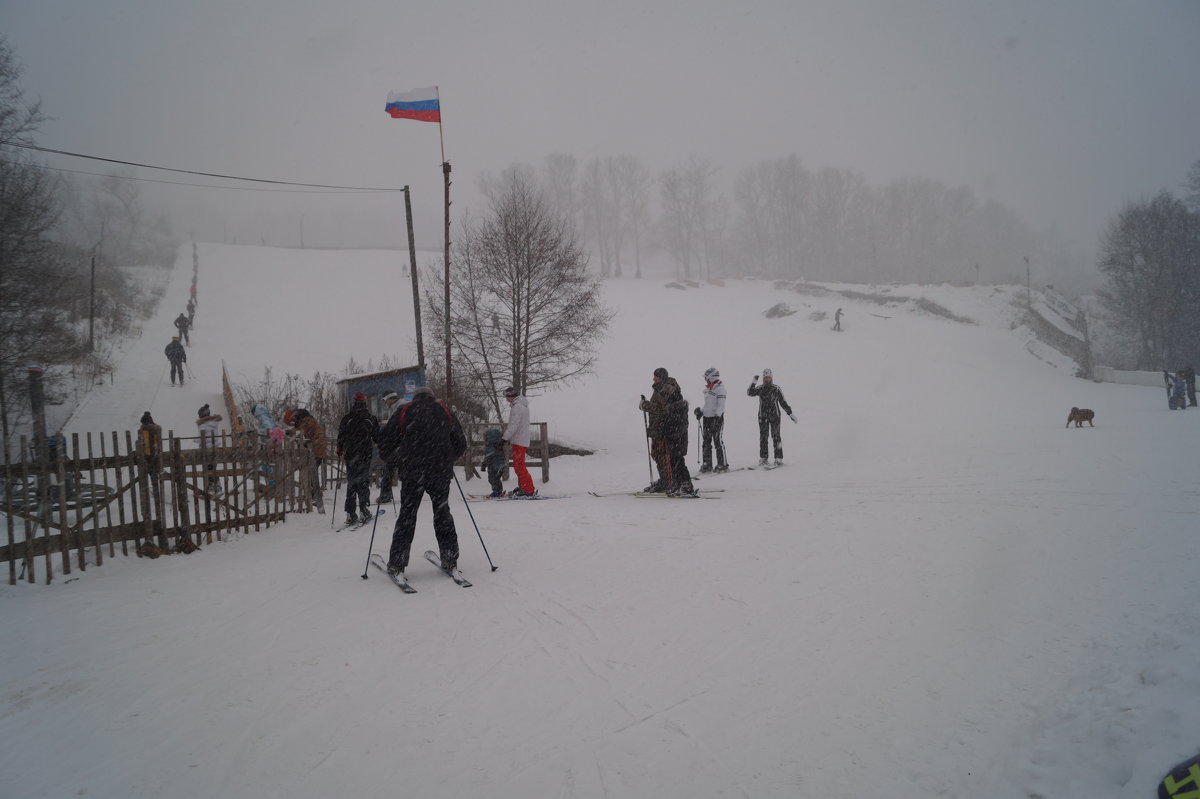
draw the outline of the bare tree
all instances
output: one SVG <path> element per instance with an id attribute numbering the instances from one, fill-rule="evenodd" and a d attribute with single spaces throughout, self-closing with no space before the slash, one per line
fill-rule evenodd
<path id="1" fill-rule="evenodd" d="M 482 222 L 465 221 L 451 270 L 451 333 L 457 373 L 464 372 L 474 386 L 474 396 L 489 404 L 498 419 L 501 414 L 498 392 L 507 383 L 523 391 L 561 385 L 591 371 L 596 359 L 595 347 L 613 316 L 600 304 L 600 282 L 587 274 L 586 261 L 570 229 L 552 209 L 527 172 L 513 168 L 489 185 L 489 210 Z M 425 295 L 432 330 L 445 329 L 441 296 L 434 292 Z"/>
<path id="2" fill-rule="evenodd" d="M 69 284 L 61 249 L 48 236 L 60 214 L 53 180 L 15 145 L 29 145 L 43 117 L 38 102 L 26 103 L 18 81 L 21 72 L 5 39 L 0 36 L 0 428 L 7 448 L 14 421 L 10 416 L 25 395 L 25 383 L 14 380 L 27 365 L 58 362 L 80 354 L 80 338 L 69 325 L 61 288 Z"/>
<path id="3" fill-rule="evenodd" d="M 1200 160 L 1197 160 L 1192 166 L 1188 173 L 1184 186 L 1186 194 L 1183 199 L 1186 204 L 1193 213 L 1200 213 Z"/>
<path id="4" fill-rule="evenodd" d="M 652 177 L 648 169 L 635 156 L 625 155 L 617 158 L 614 163 L 614 183 L 617 194 L 626 210 L 625 217 L 628 221 L 634 251 L 635 277 L 642 277 L 641 253 L 642 239 L 644 234 L 643 227 L 648 217 Z"/>
<path id="5" fill-rule="evenodd" d="M 713 178 L 717 170 L 706 161 L 693 156 L 683 166 L 672 168 L 662 175 L 660 183 L 662 212 L 660 228 L 664 245 L 675 261 L 678 276 L 686 278 L 691 277 L 693 265 L 701 266 L 704 258 L 704 224 L 712 202 Z"/>
<path id="6" fill-rule="evenodd" d="M 1108 281 L 1100 293 L 1101 303 L 1111 314 L 1116 327 L 1138 345 L 1138 369 L 1176 368 L 1200 351 L 1200 331 L 1195 320 L 1195 309 L 1200 298 L 1200 215 L 1190 213 L 1182 202 L 1164 191 L 1151 200 L 1127 205 L 1109 225 L 1103 237 L 1099 268 Z"/>

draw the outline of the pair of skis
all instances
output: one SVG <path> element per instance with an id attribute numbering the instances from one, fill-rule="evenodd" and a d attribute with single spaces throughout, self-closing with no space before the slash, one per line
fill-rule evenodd
<path id="1" fill-rule="evenodd" d="M 351 524 L 345 525 L 335 530 L 335 532 L 341 532 L 347 530 L 357 530 L 385 514 L 386 510 L 380 507 L 374 516 L 367 516 L 360 519 Z"/>
<path id="2" fill-rule="evenodd" d="M 388 573 L 386 561 L 377 553 L 371 553 L 370 562 L 386 575 L 403 592 L 407 594 L 414 594 L 418 591 L 408 583 L 406 576 L 402 573 L 395 575 Z M 464 588 L 472 587 L 472 583 L 463 576 L 457 568 L 449 570 L 442 568 L 440 556 L 436 552 L 429 550 L 424 553 L 424 558 L 437 567 L 441 572 L 449 577 L 458 585 Z"/>
<path id="3" fill-rule="evenodd" d="M 595 497 L 628 496 L 648 498 L 683 499 L 719 499 L 719 497 L 709 496 L 706 494 L 721 493 L 725 489 L 700 489 L 696 495 L 688 495 L 672 496 L 664 492 L 623 491 L 607 492 L 602 492 L 588 491 L 590 495 Z"/>
<path id="4" fill-rule="evenodd" d="M 565 496 L 555 495 L 549 496 L 538 493 L 537 495 L 513 496 L 507 494 L 500 497 L 494 497 L 490 495 L 482 495 L 466 494 L 468 501 L 478 502 L 479 501 L 533 501 L 566 498 Z"/>

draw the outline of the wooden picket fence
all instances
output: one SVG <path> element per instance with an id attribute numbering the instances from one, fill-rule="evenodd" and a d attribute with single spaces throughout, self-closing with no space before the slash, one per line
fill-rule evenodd
<path id="1" fill-rule="evenodd" d="M 165 438 L 160 453 L 145 456 L 134 433 L 125 430 L 123 438 L 115 431 L 111 435 L 73 434 L 49 455 L 33 452 L 22 436 L 19 463 L 6 456 L 0 510 L 6 521 L 7 544 L 0 546 L 0 562 L 8 562 L 9 583 L 36 582 L 39 563 L 48 584 L 56 573 L 67 575 L 118 554 L 154 557 L 199 546 L 285 521 L 288 512 L 310 512 L 320 491 L 313 484 L 322 481 L 311 452 L 302 439 L 290 437 L 280 444 L 264 443 L 254 434 L 222 435 L 215 446 L 204 446 L 200 438 Z"/>

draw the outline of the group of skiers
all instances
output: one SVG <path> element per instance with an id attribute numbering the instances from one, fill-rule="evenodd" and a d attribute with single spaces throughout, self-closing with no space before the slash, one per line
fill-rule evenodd
<path id="1" fill-rule="evenodd" d="M 1176 371 L 1173 376 L 1168 370 L 1163 372 L 1169 402 L 1168 409 L 1183 409 L 1196 406 L 1195 371 L 1193 367 L 1189 365 Z"/>
<path id="2" fill-rule="evenodd" d="M 688 405 L 677 382 L 663 366 L 654 370 L 651 398 L 642 395 L 638 408 L 644 412 L 646 434 L 650 442 L 650 454 L 658 472 L 658 478 L 643 490 L 647 493 L 665 493 L 671 496 L 695 496 L 696 492 L 686 462 L 689 433 Z M 694 408 L 694 415 L 702 428 L 702 464 L 700 473 L 729 471 L 723 438 L 724 418 L 727 393 L 718 369 L 714 367 L 704 371 L 703 405 Z M 783 464 L 780 409 L 793 421 L 797 421 L 779 386 L 774 383 L 772 370 L 768 368 L 762 371 L 762 384 L 758 385 L 759 375 L 755 375 L 747 390 L 747 395 L 759 397 L 759 467 L 768 467 L 768 454 L 773 454 L 775 467 Z"/>
<path id="3" fill-rule="evenodd" d="M 400 396 L 389 390 L 382 398 L 385 405 L 394 410 L 383 425 L 368 408 L 366 395 L 360 392 L 353 396 L 350 410 L 340 419 L 335 451 L 346 463 L 347 488 L 344 506 L 347 526 L 365 522 L 373 517 L 370 507 L 370 475 L 376 447 L 385 466 L 377 503 L 392 502 L 392 485 L 395 478 L 400 478 L 400 503 L 387 565 L 390 575 L 402 575 L 408 565 L 421 498 L 428 494 L 433 508 L 433 522 L 443 570 L 455 571 L 459 553 L 455 523 L 448 504 L 454 463 L 463 455 L 467 447 L 465 433 L 451 409 L 434 398 L 429 388 L 417 388 L 411 401 L 396 409 Z M 510 496 L 537 496 L 537 492 L 524 461 L 530 441 L 528 402 L 517 389 L 508 386 L 503 394 L 511 409 L 508 424 L 503 433 L 497 428 L 489 429 L 484 437 L 488 447 L 484 459 L 494 497 L 505 496 L 499 474 L 504 467 L 503 445 L 511 444 L 513 467 L 519 483 Z M 324 440 L 315 419 L 299 408 L 285 413 L 284 422 L 303 432 L 320 458 L 324 456 Z M 271 422 L 267 409 L 260 405 L 254 409 L 260 432 Z"/>

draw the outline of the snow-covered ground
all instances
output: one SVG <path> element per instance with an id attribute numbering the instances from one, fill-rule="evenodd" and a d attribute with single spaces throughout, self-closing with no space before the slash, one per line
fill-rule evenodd
<path id="1" fill-rule="evenodd" d="M 409 570 L 418 595 L 404 596 L 376 572 L 361 580 L 372 530 L 332 534 L 329 516 L 296 516 L 269 530 L 156 561 L 116 558 L 48 586 L 0 586 L 0 794 L 16 797 L 665 797 L 1149 797 L 1168 768 L 1200 749 L 1200 612 L 1197 601 L 1200 411 L 1168 412 L 1162 389 L 1086 382 L 1051 351 L 1031 355 L 1008 288 L 891 287 L 897 295 L 927 298 L 978 324 L 947 321 L 906 302 L 891 306 L 794 292 L 751 280 L 676 291 L 655 280 L 609 282 L 605 297 L 618 311 L 596 374 L 562 391 L 531 398 L 533 419 L 549 421 L 553 438 L 597 453 L 555 459 L 545 492 L 568 499 L 470 505 L 497 572 L 490 569 L 466 506 L 453 502 L 470 590 L 459 588 L 417 557 Z M 191 281 L 190 247 L 182 255 L 158 317 L 119 365 L 114 386 L 97 388 L 73 417 L 68 432 L 132 428 L 147 408 L 165 428 L 192 435 L 197 407 L 219 401 L 221 358 L 238 380 L 260 380 L 263 366 L 308 375 L 387 354 L 414 361 L 410 286 L 397 253 L 304 251 L 201 245 L 198 313 L 188 360 L 196 380 L 171 389 L 162 353 Z M 756 401 L 744 395 L 751 378 L 770 366 L 800 422 L 784 421 L 785 468 L 702 479 L 699 487 L 724 489 L 710 501 L 588 496 L 587 490 L 637 489 L 650 481 L 638 399 L 663 365 L 698 405 L 704 368 L 718 366 L 729 388 L 727 444 L 734 467 L 757 460 Z M 1096 410 L 1096 428 L 1063 428 L 1072 405 Z M 415 550 L 435 547 L 427 508 L 422 508 Z M 374 550 L 386 551 L 392 515 L 375 531 Z M 798 313 L 769 320 L 761 312 L 782 301 Z M 845 308 L 842 334 L 829 330 L 835 308 Z"/>

